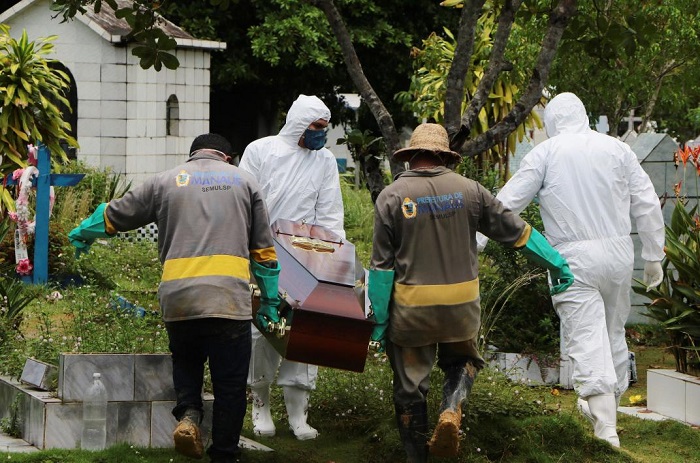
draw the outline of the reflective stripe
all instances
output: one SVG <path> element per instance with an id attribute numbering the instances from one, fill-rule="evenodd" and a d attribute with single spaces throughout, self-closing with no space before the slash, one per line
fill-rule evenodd
<path id="1" fill-rule="evenodd" d="M 107 208 L 109 207 L 109 203 L 104 209 L 103 213 L 103 217 L 105 226 L 105 232 L 110 235 L 114 235 L 118 232 L 109 219 L 107 215 Z"/>
<path id="2" fill-rule="evenodd" d="M 211 276 L 225 276 L 232 277 L 248 281 L 250 277 L 249 260 L 241 257 L 225 255 L 214 255 L 212 256 L 206 256 L 186 258 L 169 259 L 164 263 L 163 270 L 162 281 L 169 281 L 178 279 Z"/>
<path id="3" fill-rule="evenodd" d="M 523 231 L 520 237 L 516 242 L 514 246 L 515 249 L 520 248 L 526 245 L 530 238 L 532 231 L 532 227 L 528 224 L 526 222 L 526 226 Z"/>
<path id="4" fill-rule="evenodd" d="M 259 263 L 268 261 L 272 261 L 277 260 L 276 252 L 274 247 L 269 247 L 267 248 L 250 250 L 250 255 L 251 259 Z"/>
<path id="5" fill-rule="evenodd" d="M 467 282 L 441 285 L 407 285 L 395 283 L 394 288 L 394 299 L 396 303 L 405 306 L 455 305 L 470 302 L 476 300 L 479 296 L 479 280 L 475 279 Z"/>

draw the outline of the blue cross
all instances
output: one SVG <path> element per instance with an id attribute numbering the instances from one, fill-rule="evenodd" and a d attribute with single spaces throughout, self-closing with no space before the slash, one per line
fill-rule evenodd
<path id="1" fill-rule="evenodd" d="M 49 232 L 50 198 L 50 186 L 75 186 L 86 174 L 51 174 L 50 153 L 45 145 L 39 143 L 37 166 L 39 175 L 33 179 L 32 184 L 37 189 L 36 196 L 35 232 L 33 271 L 32 275 L 21 278 L 25 283 L 42 284 L 48 281 L 48 254 Z M 14 185 L 18 182 L 8 177 L 7 185 Z"/>

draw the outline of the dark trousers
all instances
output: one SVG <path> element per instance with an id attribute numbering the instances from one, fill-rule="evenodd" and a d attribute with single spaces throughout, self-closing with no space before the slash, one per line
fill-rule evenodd
<path id="1" fill-rule="evenodd" d="M 177 403 L 172 412 L 176 419 L 180 420 L 187 410 L 197 411 L 203 417 L 203 407 L 202 394 L 205 363 L 209 361 L 214 397 L 212 423 L 212 444 L 207 452 L 212 458 L 221 457 L 233 457 L 239 454 L 238 444 L 247 405 L 246 398 L 246 383 L 251 352 L 251 322 L 218 318 L 201 319 L 166 323 L 173 366 L 173 382 L 177 397 Z"/>
<path id="2" fill-rule="evenodd" d="M 402 347 L 387 341 L 386 351 L 393 371 L 393 384 L 394 402 L 398 407 L 409 406 L 416 403 L 425 403 L 430 385 L 430 374 L 437 360 L 438 367 L 447 375 L 449 371 L 456 369 L 461 370 L 468 361 L 477 369 L 484 367 L 484 362 L 477 349 L 474 339 L 467 341 L 435 344 L 417 347 Z"/>

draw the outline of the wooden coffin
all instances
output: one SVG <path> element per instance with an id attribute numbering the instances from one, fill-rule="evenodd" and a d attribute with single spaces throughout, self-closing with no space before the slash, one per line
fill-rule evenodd
<path id="1" fill-rule="evenodd" d="M 283 357 L 288 360 L 359 372 L 364 370 L 373 323 L 365 317 L 365 273 L 353 245 L 325 227 L 279 219 L 272 224 L 274 244 L 281 267 L 279 286 L 282 302 L 280 310 L 288 325 L 282 333 L 269 333 L 256 326 Z M 259 306 L 259 298 L 254 294 L 253 301 L 254 314 Z"/>

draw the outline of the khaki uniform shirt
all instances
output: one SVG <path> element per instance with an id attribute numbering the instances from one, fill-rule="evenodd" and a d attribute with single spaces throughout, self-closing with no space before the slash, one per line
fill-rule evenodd
<path id="1" fill-rule="evenodd" d="M 375 206 L 375 220 L 371 268 L 395 271 L 393 292 L 390 307 L 389 339 L 399 346 L 416 347 L 442 342 L 457 342 L 473 339 L 477 336 L 480 324 L 478 265 L 475 234 L 478 230 L 490 238 L 510 246 L 524 245 L 518 241 L 529 234 L 529 225 L 518 216 L 505 208 L 491 193 L 478 183 L 457 174 L 445 167 L 438 167 L 428 170 L 412 170 L 404 172 L 378 196 Z"/>
<path id="2" fill-rule="evenodd" d="M 108 232 L 132 230 L 152 222 L 157 223 L 159 256 L 164 268 L 158 292 L 163 318 L 166 322 L 214 317 L 249 321 L 252 317 L 249 264 L 252 259 L 260 263 L 277 260 L 264 200 L 257 184 L 248 173 L 223 161 L 218 155 L 203 149 L 191 157 L 185 164 L 156 175 L 121 198 L 110 202 L 105 211 Z"/>

